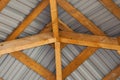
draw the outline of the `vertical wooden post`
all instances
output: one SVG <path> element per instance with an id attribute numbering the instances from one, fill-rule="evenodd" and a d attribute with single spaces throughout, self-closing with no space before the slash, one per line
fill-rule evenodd
<path id="1" fill-rule="evenodd" d="M 61 54 L 60 47 L 59 36 L 59 32 L 58 19 L 57 6 L 57 1 L 55 0 L 50 0 L 51 16 L 52 23 L 53 31 L 54 38 L 56 38 L 55 47 L 55 56 L 56 70 L 56 80 L 62 80 L 62 72 L 61 59 Z"/>

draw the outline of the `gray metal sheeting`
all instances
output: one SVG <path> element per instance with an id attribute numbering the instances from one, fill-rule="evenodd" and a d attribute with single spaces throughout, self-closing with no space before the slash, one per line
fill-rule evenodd
<path id="1" fill-rule="evenodd" d="M 116 51 L 104 49 L 99 49 L 87 60 L 72 73 L 70 73 L 72 74 L 65 79 L 68 80 L 100 80 L 113 69 L 120 64 L 120 55 L 118 55 Z M 67 1 L 75 7 L 80 11 L 93 22 L 102 30 L 109 36 L 120 36 L 120 20 L 119 20 L 100 3 L 99 0 L 69 0 Z M 6 38 L 20 23 L 31 11 L 41 0 L 11 0 L 10 2 L 5 9 L 0 12 L 0 40 L 2 41 L 6 39 Z M 13 57 L 7 54 L 0 58 L 0 77 L 2 77 L 6 80 L 44 80 L 44 78 L 38 75 L 38 74 L 27 67 Z M 54 73 L 55 73 L 55 66 L 54 53 L 54 49 L 48 45 L 44 45 L 46 46 L 42 46 L 30 49 L 24 50 L 23 52 L 42 65 Z M 36 34 L 42 30 L 46 24 L 50 22 L 50 11 L 48 6 L 24 31 L 19 37 L 23 37 Z M 91 34 L 91 32 L 82 25 L 65 11 L 59 6 L 58 8 L 59 14 L 59 18 L 73 29 L 74 31 L 83 33 L 87 33 Z M 69 64 L 80 52 L 86 48 L 86 47 L 74 45 L 67 45 L 62 51 L 62 64 L 63 68 Z M 120 6 L 120 0 L 114 0 L 115 3 L 119 6 Z"/>

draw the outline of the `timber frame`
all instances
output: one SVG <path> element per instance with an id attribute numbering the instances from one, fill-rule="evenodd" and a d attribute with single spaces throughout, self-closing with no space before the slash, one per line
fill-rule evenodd
<path id="1" fill-rule="evenodd" d="M 119 53 L 120 51 L 120 37 L 109 37 L 102 31 L 92 22 L 87 18 L 80 12 L 69 3 L 65 0 L 42 0 L 38 5 L 24 20 L 8 37 L 5 42 L 1 42 L 0 45 L 0 56 L 5 54 L 8 53 L 20 61 L 28 67 L 30 68 L 48 80 L 63 80 L 68 76 L 75 70 L 86 60 L 98 49 L 100 48 L 104 48 L 108 49 L 117 50 Z M 30 58 L 22 52 L 19 51 L 22 50 L 39 46 L 47 44 L 52 44 L 50 45 L 54 48 L 55 48 L 55 55 L 56 71 L 56 75 L 55 75 L 51 72 Z M 16 39 L 29 24 L 46 8 L 50 3 L 51 15 L 51 22 L 47 25 L 45 27 L 40 33 L 40 34 L 24 38 L 18 39 Z M 58 18 L 57 3 L 74 18 L 92 32 L 95 35 L 84 34 L 76 33 L 71 29 L 63 22 Z M 69 64 L 62 70 L 61 55 L 61 49 L 65 47 L 68 44 L 74 44 L 78 45 L 89 46 L 84 50 Z M 107 7 L 107 9 L 111 11 L 119 20 L 120 18 L 120 9 L 116 4 L 111 1 L 113 0 L 100 0 L 100 1 L 103 5 Z M 115 80 L 119 75 L 120 77 L 120 65 L 107 75 L 105 77 L 103 80 Z M 0 7 L 0 11 L 7 5 L 10 0 L 0 0 Z M 112 76 L 113 72 L 116 75 Z M 68 34 L 67 36 L 63 34 Z M 61 31 L 58 30 L 60 29 Z M 53 44 L 54 42 L 54 45 L 52 45 Z"/>

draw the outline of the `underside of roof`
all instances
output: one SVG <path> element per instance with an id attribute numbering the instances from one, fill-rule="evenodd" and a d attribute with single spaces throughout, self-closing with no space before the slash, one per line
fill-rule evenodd
<path id="1" fill-rule="evenodd" d="M 118 66 L 120 66 L 120 55 L 117 51 L 108 49 L 99 48 L 97 51 L 96 50 L 92 56 L 91 56 L 86 60 L 75 70 L 68 76 L 64 79 L 67 80 L 101 80 L 109 73 Z M 73 6 L 74 7 L 92 22 L 109 37 L 119 37 L 120 35 L 120 19 L 113 14 L 106 6 L 102 4 L 100 0 L 63 0 L 69 2 L 69 4 Z M 36 6 L 44 0 L 10 0 L 8 4 L 6 6 L 0 13 L 0 42 L 4 42 L 7 38 L 22 22 L 35 8 Z M 47 80 L 43 77 L 38 73 L 23 63 L 10 54 L 5 54 L 0 57 L 0 77 L 4 80 Z M 54 48 L 50 45 L 44 45 L 38 47 L 22 50 L 22 52 L 50 71 L 55 75 L 56 73 L 55 59 Z M 41 32 L 45 27 L 45 26 L 51 22 L 51 17 L 50 6 L 48 5 L 26 29 L 17 37 L 18 39 L 37 34 Z M 59 19 L 71 28 L 74 32 L 88 34 L 94 34 L 64 9 L 58 4 L 58 15 Z M 61 51 L 62 57 L 62 66 L 63 70 L 70 63 L 79 55 L 80 55 L 83 50 L 87 47 L 85 46 L 80 46 L 71 44 L 67 44 Z M 120 0 L 113 0 L 118 7 L 120 8 Z M 119 76 L 117 80 L 120 80 Z M 79 61 L 81 60 L 80 58 Z"/>

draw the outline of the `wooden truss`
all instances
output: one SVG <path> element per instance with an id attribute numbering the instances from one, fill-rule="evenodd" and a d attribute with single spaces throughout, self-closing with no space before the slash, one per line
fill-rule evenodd
<path id="1" fill-rule="evenodd" d="M 110 49 L 119 51 L 120 49 L 120 38 L 118 37 L 109 37 L 102 31 L 92 22 L 87 18 L 80 12 L 69 3 L 65 0 L 42 0 L 38 5 L 21 23 L 12 33 L 6 40 L 5 42 L 1 42 L 0 45 L 0 55 L 2 55 L 8 53 L 14 57 L 33 70 L 48 80 L 63 80 L 68 76 L 75 70 L 86 60 L 94 53 L 97 49 L 102 48 Z M 50 46 L 52 46 L 55 48 L 56 74 L 57 75 L 55 75 L 44 67 L 33 60 L 22 52 L 19 51 L 22 50 L 39 46 L 47 44 L 51 44 L 53 43 L 55 44 Z M 51 15 L 51 22 L 47 25 L 45 27 L 40 33 L 40 34 L 24 38 L 18 39 L 16 39 L 29 24 L 46 8 L 50 3 Z M 58 18 L 57 3 L 73 17 L 77 20 L 94 34 L 95 35 L 84 34 L 76 33 L 71 29 L 64 23 Z M 62 70 L 61 61 L 61 49 L 63 48 L 68 44 L 74 44 L 78 45 L 89 46 L 84 50 L 69 64 Z M 120 9 L 116 4 L 111 1 L 113 0 L 101 0 L 102 3 L 119 19 L 120 19 Z M 119 75 L 120 77 L 120 65 L 107 75 L 105 77 L 103 80 L 115 80 Z M 10 0 L 0 0 L 0 7 L 0 11 L 6 6 L 9 1 Z M 61 31 L 58 30 L 60 29 Z M 113 74 L 114 72 L 114 76 Z"/>

